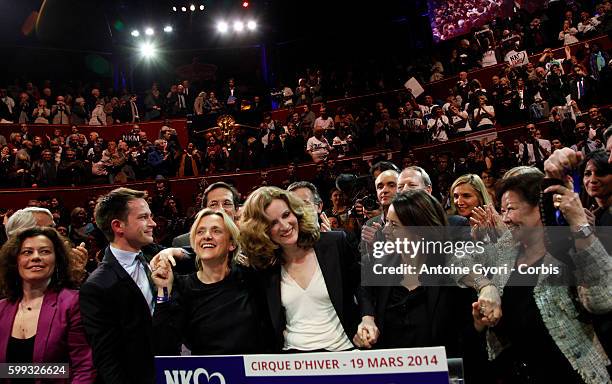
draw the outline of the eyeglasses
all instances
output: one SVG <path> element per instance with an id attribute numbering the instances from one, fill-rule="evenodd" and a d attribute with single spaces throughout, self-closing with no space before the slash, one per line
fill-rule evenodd
<path id="1" fill-rule="evenodd" d="M 220 201 L 209 201 L 207 205 L 207 208 L 216 209 L 220 207 L 218 206 L 221 206 L 225 209 L 230 209 L 234 207 L 234 203 L 230 200 L 226 200 L 222 202 Z"/>

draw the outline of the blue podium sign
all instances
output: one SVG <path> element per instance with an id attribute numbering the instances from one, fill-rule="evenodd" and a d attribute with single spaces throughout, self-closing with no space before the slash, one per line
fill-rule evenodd
<path id="1" fill-rule="evenodd" d="M 448 364 L 444 347 L 431 348 L 400 349 L 336 352 L 260 355 L 156 357 L 156 382 L 167 384 L 343 384 L 393 384 L 400 383 L 407 384 L 414 383 L 449 384 Z"/>

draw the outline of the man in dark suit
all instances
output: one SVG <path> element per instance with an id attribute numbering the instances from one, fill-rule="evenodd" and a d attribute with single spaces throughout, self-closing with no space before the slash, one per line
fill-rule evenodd
<path id="1" fill-rule="evenodd" d="M 233 78 L 229 78 L 227 87 L 223 90 L 222 95 L 222 102 L 226 104 L 227 112 L 237 112 L 240 110 L 241 96 L 235 84 L 235 80 Z"/>
<path id="2" fill-rule="evenodd" d="M 93 351 L 94 362 L 102 382 L 119 384 L 154 383 L 154 362 L 152 328 L 152 316 L 156 300 L 164 300 L 152 286 L 149 267 L 141 249 L 153 243 L 153 231 L 156 225 L 146 200 L 146 193 L 125 188 L 117 188 L 99 199 L 95 209 L 96 223 L 110 242 L 110 246 L 106 249 L 103 261 L 82 286 L 80 293 L 80 304 L 84 327 Z M 172 250 L 165 250 L 170 255 L 176 256 Z"/>
<path id="3" fill-rule="evenodd" d="M 189 80 L 183 80 L 182 83 L 183 89 L 183 93 L 184 93 L 187 111 L 187 113 L 193 113 L 194 103 L 196 98 L 198 94 L 195 89 L 195 88 L 191 86 Z"/>
<path id="4" fill-rule="evenodd" d="M 579 64 L 573 67 L 574 77 L 570 81 L 569 87 L 572 100 L 576 101 L 581 110 L 585 110 L 590 107 L 594 96 L 594 85 L 592 79 L 587 75 L 585 70 L 582 65 Z"/>

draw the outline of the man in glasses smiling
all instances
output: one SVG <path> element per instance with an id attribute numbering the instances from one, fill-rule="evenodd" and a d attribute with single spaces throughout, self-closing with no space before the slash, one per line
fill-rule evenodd
<path id="1" fill-rule="evenodd" d="M 222 210 L 236 221 L 239 202 L 239 193 L 234 187 L 224 182 L 216 182 L 207 187 L 203 194 L 202 204 L 202 208 L 209 208 L 215 210 Z M 173 247 L 178 247 L 189 246 L 189 233 L 188 233 L 173 238 Z"/>

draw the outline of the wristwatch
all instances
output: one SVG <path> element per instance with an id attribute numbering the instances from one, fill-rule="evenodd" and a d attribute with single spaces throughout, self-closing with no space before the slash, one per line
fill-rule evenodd
<path id="1" fill-rule="evenodd" d="M 583 239 L 587 238 L 593 234 L 595 233 L 594 229 L 591 225 L 587 224 L 581 224 L 576 231 L 571 231 L 572 236 L 576 239 Z"/>

